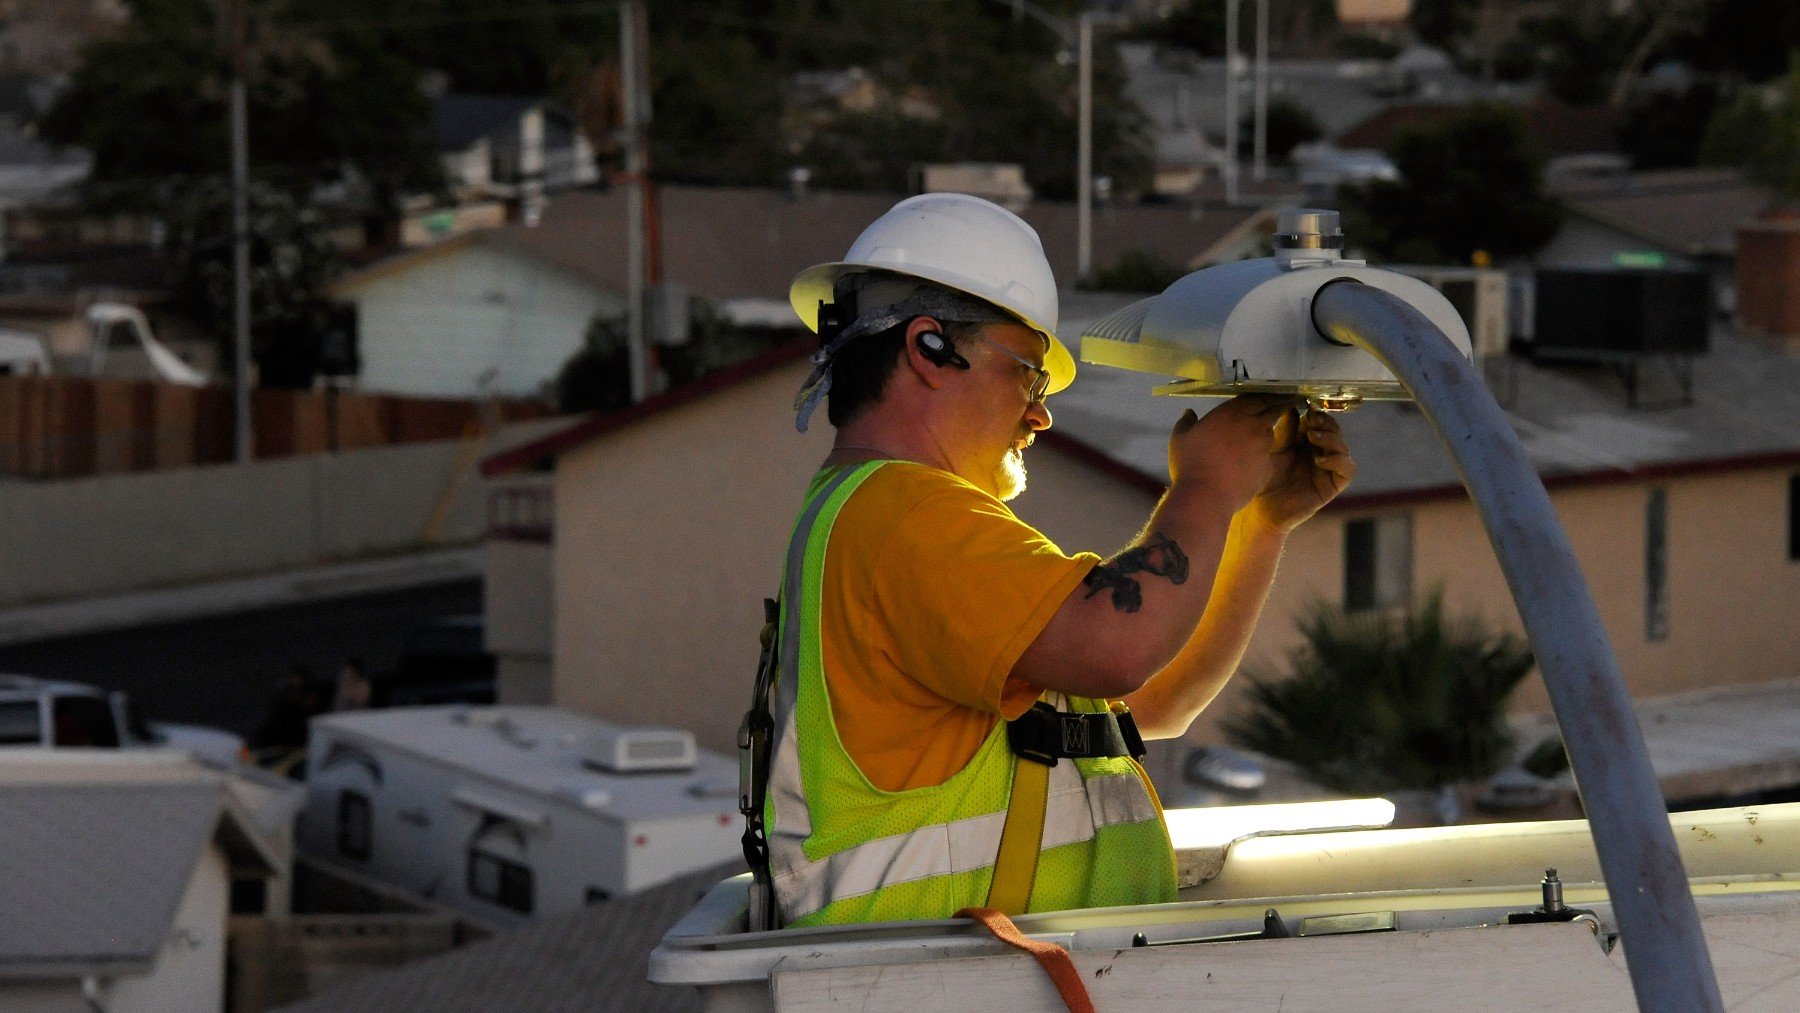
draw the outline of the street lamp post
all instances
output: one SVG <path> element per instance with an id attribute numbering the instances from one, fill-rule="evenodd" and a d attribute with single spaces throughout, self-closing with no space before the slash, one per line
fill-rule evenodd
<path id="1" fill-rule="evenodd" d="M 1254 127 L 1252 179 L 1260 183 L 1266 178 L 1267 158 L 1267 111 L 1269 87 L 1268 75 L 1269 39 L 1269 0 L 1256 0 L 1256 25 L 1253 112 Z"/>
<path id="2" fill-rule="evenodd" d="M 1238 196 L 1238 85 L 1235 65 L 1239 46 L 1238 34 L 1239 0 L 1227 0 L 1226 11 L 1224 72 L 1225 76 L 1225 157 L 1222 165 L 1227 205 L 1236 205 Z"/>
<path id="3" fill-rule="evenodd" d="M 250 339 L 249 231 L 247 163 L 246 27 L 243 0 L 227 0 L 225 15 L 231 75 L 229 95 L 230 125 L 231 196 L 233 228 L 234 334 L 233 349 L 234 397 L 234 460 L 240 464 L 249 463 L 254 453 L 251 416 Z"/>
<path id="4" fill-rule="evenodd" d="M 1084 10 L 1078 20 L 1078 91 L 1077 242 L 1077 277 L 1084 280 L 1090 276 L 1092 268 L 1092 38 L 1093 27 L 1091 15 Z"/>

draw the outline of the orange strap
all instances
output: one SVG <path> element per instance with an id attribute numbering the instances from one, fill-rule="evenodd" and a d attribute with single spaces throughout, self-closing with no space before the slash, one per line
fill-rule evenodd
<path id="1" fill-rule="evenodd" d="M 1024 935 L 1007 915 L 991 908 L 971 908 L 959 910 L 955 917 L 966 917 L 977 921 L 1001 941 L 1029 953 L 1047 973 L 1070 1013 L 1096 1013 L 1084 984 L 1067 951 L 1054 944 L 1030 939 Z"/>

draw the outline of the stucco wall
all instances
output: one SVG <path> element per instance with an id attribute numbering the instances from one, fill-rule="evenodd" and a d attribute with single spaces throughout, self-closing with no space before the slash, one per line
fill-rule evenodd
<path id="1" fill-rule="evenodd" d="M 806 370 L 791 366 L 610 434 L 560 457 L 556 465 L 555 668 L 556 702 L 625 723 L 661 723 L 691 728 L 704 747 L 731 751 L 753 679 L 763 598 L 775 593 L 787 533 L 809 477 L 829 449 L 831 428 L 822 418 L 803 436 L 794 432 L 789 404 Z"/>
<path id="2" fill-rule="evenodd" d="M 560 458 L 557 471 L 554 675 L 558 702 L 620 721 L 668 723 L 693 729 L 709 748 L 729 750 L 747 698 L 754 665 L 760 598 L 773 593 L 783 545 L 805 481 L 828 447 L 830 429 L 822 420 L 806 438 L 793 435 L 787 403 L 802 371 L 791 368 L 596 440 Z M 1786 560 L 1786 469 L 1668 479 L 1669 639 L 1647 643 L 1644 624 L 1644 536 L 1646 484 L 1556 490 L 1552 499 L 1575 546 L 1634 696 L 1649 696 L 1732 683 L 1748 684 L 1800 676 L 1800 649 L 1792 603 L 1800 598 L 1800 565 Z M 1029 452 L 1030 486 L 1014 507 L 1067 550 L 1115 551 L 1136 534 L 1155 498 L 1044 443 Z M 1415 594 L 1442 582 L 1452 612 L 1474 612 L 1523 634 L 1480 519 L 1466 500 L 1454 498 L 1383 509 L 1412 514 Z M 1338 509 L 1316 518 L 1293 535 L 1248 660 L 1250 666 L 1276 666 L 1297 640 L 1294 621 L 1315 602 L 1342 603 L 1344 524 L 1371 512 Z M 1194 741 L 1217 740 L 1216 719 L 1241 706 L 1243 682 L 1235 681 L 1189 733 Z M 1534 674 L 1514 700 L 1522 712 L 1548 709 L 1547 695 Z"/>
<path id="3" fill-rule="evenodd" d="M 457 440 L 253 462 L 45 482 L 0 484 L 0 607 L 170 586 L 197 581 L 272 572 L 313 564 L 422 547 L 425 528 L 446 489 L 457 490 L 437 536 L 442 543 L 466 542 L 480 535 L 485 518 L 485 491 L 468 449 Z M 545 423 L 532 423 L 511 431 L 538 432 Z"/>
<path id="4" fill-rule="evenodd" d="M 1800 676 L 1800 637 L 1795 634 L 1794 602 L 1800 593 L 1800 565 L 1786 560 L 1787 470 L 1766 470 L 1689 476 L 1655 483 L 1567 488 L 1553 491 L 1552 502 L 1569 536 L 1632 695 L 1646 697 L 1730 684 L 1752 684 Z M 1487 536 L 1471 504 L 1460 498 L 1385 510 L 1412 514 L 1415 595 L 1441 583 L 1453 613 L 1474 613 L 1522 636 L 1523 630 Z M 1326 514 L 1298 533 L 1290 546 L 1261 631 L 1251 647 L 1249 663 L 1277 664 L 1296 639 L 1292 620 L 1313 600 L 1342 601 L 1344 522 L 1372 513 L 1345 511 Z M 1649 489 L 1658 484 L 1668 491 L 1668 638 L 1654 642 L 1647 639 L 1645 617 L 1645 516 Z M 1548 711 L 1549 695 L 1535 672 L 1514 696 L 1515 711 Z M 1238 691 L 1225 694 L 1208 717 L 1214 720 L 1238 704 Z M 1196 736 L 1208 734 L 1206 717 Z"/>
<path id="5" fill-rule="evenodd" d="M 571 276 L 509 253 L 476 243 L 414 264 L 402 271 L 376 276 L 344 293 L 358 305 L 363 389 L 432 396 L 465 397 L 476 395 L 478 378 L 489 369 L 497 370 L 491 390 L 506 396 L 534 396 L 580 346 L 588 324 L 601 309 L 621 312 L 619 299 Z"/>

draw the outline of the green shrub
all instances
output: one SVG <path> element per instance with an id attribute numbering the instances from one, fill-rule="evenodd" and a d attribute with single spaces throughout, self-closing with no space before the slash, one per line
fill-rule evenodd
<path id="1" fill-rule="evenodd" d="M 1491 631 L 1476 618 L 1446 619 L 1440 589 L 1402 617 L 1370 612 L 1349 614 L 1320 605 L 1299 623 L 1304 642 L 1290 653 L 1284 673 L 1249 671 L 1250 708 L 1222 724 L 1232 744 L 1292 763 L 1323 787 L 1351 793 L 1428 789 L 1489 776 L 1507 765 L 1515 743 L 1505 719 L 1506 699 L 1535 664 L 1529 650 L 1515 635 Z"/>

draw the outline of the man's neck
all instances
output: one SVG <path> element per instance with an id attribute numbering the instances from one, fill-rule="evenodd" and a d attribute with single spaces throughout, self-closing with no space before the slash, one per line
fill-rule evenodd
<path id="1" fill-rule="evenodd" d="M 953 464 L 926 427 L 914 420 L 897 421 L 883 418 L 876 414 L 857 418 L 839 430 L 831 452 L 826 461 L 827 466 L 881 459 L 911 461 L 954 472 Z"/>

